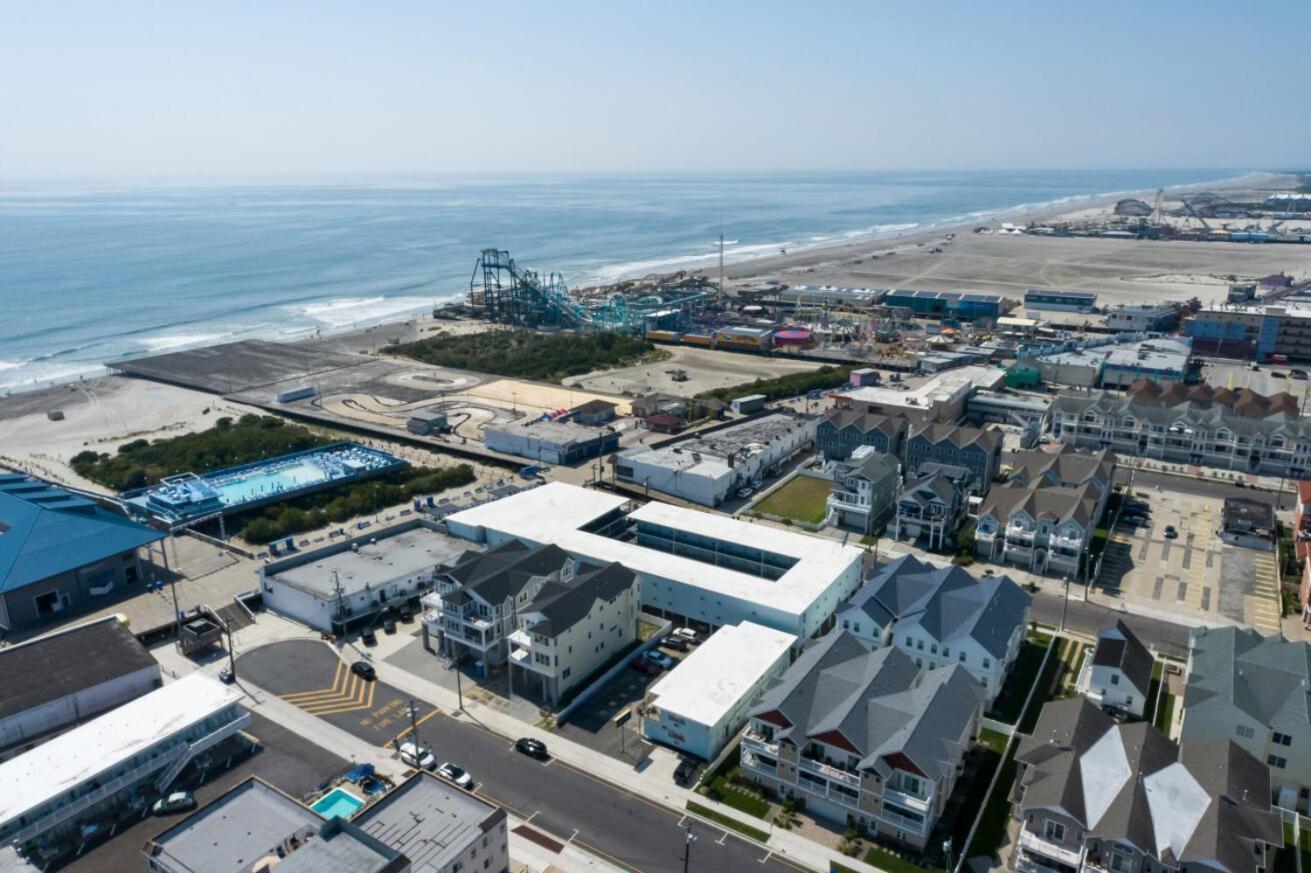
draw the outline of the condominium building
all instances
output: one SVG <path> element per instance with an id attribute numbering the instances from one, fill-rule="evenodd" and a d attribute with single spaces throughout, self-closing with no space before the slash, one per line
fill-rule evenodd
<path id="1" fill-rule="evenodd" d="M 1087 651 L 1076 685 L 1077 691 L 1091 702 L 1109 712 L 1141 717 L 1149 696 L 1155 660 L 1148 648 L 1124 622 L 1119 620 L 1099 633 L 1095 646 Z"/>
<path id="2" fill-rule="evenodd" d="M 932 462 L 921 463 L 918 473 L 908 475 L 897 497 L 892 532 L 893 538 L 899 541 L 903 539 L 918 543 L 931 550 L 945 550 L 954 544 L 954 534 L 965 514 L 968 491 L 973 478 L 970 471 L 962 467 Z"/>
<path id="3" fill-rule="evenodd" d="M 996 697 L 1023 643 L 1033 598 L 1007 576 L 988 576 L 977 580 L 959 566 L 938 567 L 907 554 L 878 568 L 836 617 L 842 629 L 877 645 L 898 647 L 929 671 L 960 665 L 979 682 L 989 705 Z"/>
<path id="4" fill-rule="evenodd" d="M 1031 736 L 1021 738 L 1015 758 L 1019 768 L 1015 784 L 1013 811 L 1019 825 L 1012 866 L 1019 873 L 1262 873 L 1272 868 L 1275 849 L 1283 843 L 1282 825 L 1269 804 L 1270 771 L 1258 760 L 1228 739 L 1179 748 L 1148 722 L 1120 723 L 1081 697 L 1047 703 Z"/>
<path id="5" fill-rule="evenodd" d="M 1002 432 L 995 427 L 977 428 L 952 424 L 930 424 L 911 435 L 906 442 L 905 466 L 908 475 L 918 473 L 923 462 L 932 462 L 967 468 L 972 474 L 970 490 L 978 494 L 986 494 L 999 469 L 1002 444 Z"/>
<path id="6" fill-rule="evenodd" d="M 859 446 L 847 461 L 830 461 L 826 468 L 832 482 L 827 504 L 829 515 L 838 525 L 854 529 L 866 534 L 882 531 L 888 518 L 894 514 L 896 497 L 901 483 L 901 464 L 895 455 L 880 453 L 874 446 Z"/>
<path id="7" fill-rule="evenodd" d="M 1308 706 L 1308 686 L 1311 681 L 1311 645 L 1277 636 L 1263 636 L 1253 629 L 1227 628 L 1198 628 L 1191 631 L 1180 740 L 1184 748 L 1217 740 L 1232 740 L 1270 768 L 1271 797 L 1279 806 L 1306 814 L 1311 808 L 1311 710 Z"/>
<path id="8" fill-rule="evenodd" d="M 1198 312 L 1185 323 L 1185 333 L 1193 338 L 1196 349 L 1201 353 L 1235 355 L 1264 361 L 1277 354 L 1293 360 L 1311 360 L 1311 308 L 1300 306 L 1241 305 L 1206 308 Z"/>
<path id="9" fill-rule="evenodd" d="M 1083 392 L 1060 395 L 1052 406 L 1052 434 L 1070 445 L 1095 448 L 1110 448 L 1122 454 L 1188 464 L 1211 466 L 1258 474 L 1299 477 L 1311 466 L 1311 420 L 1301 416 L 1298 400 L 1286 392 L 1267 396 L 1245 389 L 1219 388 L 1205 384 L 1189 386 L 1180 384 L 1165 386 L 1149 380 L 1140 380 L 1125 395 L 1107 392 Z"/>
<path id="10" fill-rule="evenodd" d="M 984 704 L 983 690 L 964 668 L 957 666 L 931 671 L 922 669 L 899 648 L 881 648 L 848 632 L 835 629 L 809 647 L 751 711 L 749 726 L 741 745 L 740 760 L 743 778 L 773 795 L 793 799 L 814 816 L 923 850 L 960 773 L 964 756 L 977 737 Z"/>
<path id="11" fill-rule="evenodd" d="M 617 564 L 595 565 L 582 563 L 555 545 L 529 546 L 517 540 L 507 540 L 485 553 L 469 552 L 452 566 L 439 569 L 435 591 L 423 598 L 425 626 L 443 651 L 458 660 L 468 656 L 493 670 L 512 665 L 511 681 L 520 680 L 525 691 L 539 692 L 544 700 L 554 705 L 565 693 L 636 639 L 638 611 L 638 584 L 634 573 Z"/>
<path id="12" fill-rule="evenodd" d="M 901 457 L 904 439 L 908 429 L 908 423 L 905 418 L 841 408 L 832 410 L 817 424 L 816 439 L 816 450 L 825 460 L 846 460 L 858 447 L 871 446 L 880 453 Z"/>

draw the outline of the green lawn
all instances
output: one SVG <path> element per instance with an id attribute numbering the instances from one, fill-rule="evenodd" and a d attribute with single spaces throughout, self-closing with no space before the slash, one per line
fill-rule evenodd
<path id="1" fill-rule="evenodd" d="M 922 873 L 929 868 L 923 867 L 905 858 L 882 846 L 874 845 L 866 852 L 863 858 L 864 862 L 890 873 Z"/>
<path id="2" fill-rule="evenodd" d="M 988 713 L 989 717 L 1010 724 L 1015 724 L 1021 713 L 1021 709 L 1036 678 L 1044 656 L 1051 642 L 1051 638 L 1047 636 L 1045 644 L 1031 638 L 1022 643 L 1020 650 L 1000 692 L 994 702 L 992 710 Z"/>
<path id="3" fill-rule="evenodd" d="M 764 843 L 768 841 L 769 836 L 767 832 L 740 822 L 736 819 L 722 814 L 714 810 L 697 803 L 689 801 L 686 808 L 690 811 L 700 816 L 738 833 L 760 842 Z"/>
<path id="4" fill-rule="evenodd" d="M 1158 659 L 1154 664 L 1148 695 L 1145 704 L 1143 719 L 1150 722 L 1154 720 L 1155 707 L 1159 692 L 1164 671 L 1164 662 Z"/>
<path id="5" fill-rule="evenodd" d="M 1004 753 L 1008 738 L 1002 733 L 987 728 L 983 728 L 980 733 L 979 740 L 980 744 L 1000 755 Z"/>
<path id="6" fill-rule="evenodd" d="M 1000 774 L 983 809 L 975 835 L 968 848 L 966 856 L 986 855 L 990 857 L 995 857 L 1004 838 L 1011 813 L 1010 797 L 1017 768 L 1013 753 L 1008 753 L 1002 762 Z"/>
<path id="7" fill-rule="evenodd" d="M 1173 713 L 1177 701 L 1175 696 L 1167 693 L 1161 696 L 1160 710 L 1154 716 L 1153 723 L 1158 729 L 1168 734 L 1169 727 L 1173 719 Z"/>
<path id="8" fill-rule="evenodd" d="M 702 785 L 698 790 L 710 799 L 725 804 L 755 817 L 763 819 L 767 818 L 771 804 L 752 789 L 740 781 L 740 768 L 737 764 L 737 753 L 732 753 L 726 757 L 726 763 L 730 763 L 734 766 L 725 768 L 721 766 L 722 772 L 718 771 L 703 778 Z"/>
<path id="9" fill-rule="evenodd" d="M 771 515 L 817 525 L 825 520 L 827 513 L 826 501 L 830 491 L 830 481 L 807 476 L 797 476 L 779 488 L 754 508 L 754 512 Z"/>
<path id="10" fill-rule="evenodd" d="M 1024 712 L 1019 725 L 1019 731 L 1028 734 L 1032 733 L 1043 705 L 1054 696 L 1051 690 L 1054 686 L 1059 687 L 1057 683 L 1063 668 L 1062 656 L 1067 655 L 1070 647 L 1078 645 L 1063 639 L 1056 643 L 1056 648 L 1047 662 L 1038 681 L 1038 687 L 1029 706 Z"/>

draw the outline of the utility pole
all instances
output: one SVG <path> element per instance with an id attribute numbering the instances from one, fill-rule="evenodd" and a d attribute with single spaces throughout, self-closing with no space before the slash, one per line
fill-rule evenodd
<path id="1" fill-rule="evenodd" d="M 949 836 L 942 844 L 946 862 L 945 870 L 949 873 L 953 870 L 952 859 L 952 838 Z"/>
<path id="2" fill-rule="evenodd" d="M 411 724 L 411 741 L 415 749 L 416 762 L 421 756 L 421 751 L 422 747 L 417 732 L 417 707 L 412 697 L 409 702 L 409 713 Z"/>
<path id="3" fill-rule="evenodd" d="M 1062 611 L 1059 629 L 1062 633 L 1064 631 L 1068 606 L 1070 577 L 1067 573 L 1064 578 L 1063 591 L 1063 598 Z"/>
<path id="4" fill-rule="evenodd" d="M 692 832 L 692 822 L 690 818 L 686 825 L 686 836 L 683 863 L 683 869 L 684 873 L 688 873 L 689 868 L 691 848 L 697 838 Z"/>
<path id="5" fill-rule="evenodd" d="M 234 682 L 236 678 L 235 659 L 235 651 L 232 634 L 229 622 L 223 622 L 223 628 L 226 632 L 228 641 L 229 667 L 229 671 Z"/>

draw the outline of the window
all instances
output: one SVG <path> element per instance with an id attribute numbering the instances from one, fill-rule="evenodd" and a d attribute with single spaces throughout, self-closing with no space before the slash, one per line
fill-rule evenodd
<path id="1" fill-rule="evenodd" d="M 923 639 L 916 642 L 916 649 L 923 652 L 924 646 Z"/>
<path id="2" fill-rule="evenodd" d="M 982 661 L 982 667 L 985 669 L 990 669 L 991 665 L 991 660 L 985 656 Z"/>
<path id="3" fill-rule="evenodd" d="M 905 642 L 906 646 L 913 646 L 914 642 L 912 638 L 909 636 L 907 636 Z"/>
<path id="4" fill-rule="evenodd" d="M 950 651 L 949 647 L 944 646 L 943 650 L 943 654 L 944 658 L 950 658 Z"/>
<path id="5" fill-rule="evenodd" d="M 938 648 L 937 644 L 932 644 L 930 648 L 931 654 L 938 654 Z"/>
<path id="6" fill-rule="evenodd" d="M 1065 838 L 1065 827 L 1062 823 L 1049 820 L 1045 822 L 1044 833 L 1047 839 L 1059 842 L 1063 842 Z"/>
<path id="7" fill-rule="evenodd" d="M 1115 873 L 1132 873 L 1133 865 L 1132 856 L 1128 853 L 1117 851 L 1112 851 L 1110 861 L 1110 869 Z"/>
<path id="8" fill-rule="evenodd" d="M 1255 733 L 1254 729 L 1251 726 L 1239 725 L 1236 728 L 1236 735 L 1243 738 L 1253 738 Z"/>
<path id="9" fill-rule="evenodd" d="M 1285 768 L 1287 764 L 1287 760 L 1285 758 L 1272 754 L 1267 756 L 1267 764 L 1274 767 L 1281 769 Z"/>
<path id="10" fill-rule="evenodd" d="M 1112 674 L 1110 678 L 1110 684 L 1114 686 L 1118 685 L 1120 680 L 1119 674 Z"/>
<path id="11" fill-rule="evenodd" d="M 1273 737 L 1274 743 L 1285 746 L 1291 746 L 1292 736 L 1278 732 L 1274 732 Z"/>
<path id="12" fill-rule="evenodd" d="M 962 664 L 966 662 L 966 652 L 962 650 L 959 654 L 959 660 Z"/>

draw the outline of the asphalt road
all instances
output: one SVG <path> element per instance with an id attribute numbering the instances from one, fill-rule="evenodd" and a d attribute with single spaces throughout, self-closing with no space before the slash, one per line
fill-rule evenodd
<path id="1" fill-rule="evenodd" d="M 610 785 L 555 759 L 544 765 L 513 751 L 510 741 L 465 722 L 442 715 L 427 720 L 419 729 L 421 740 L 432 747 L 439 760 L 451 760 L 465 767 L 476 781 L 475 792 L 529 820 L 531 825 L 564 841 L 573 840 L 623 866 L 651 873 L 682 873 L 685 831 L 678 826 L 682 817 L 664 807 Z M 776 858 L 760 863 L 770 853 L 764 847 L 720 828 L 695 822 L 691 828 L 696 838 L 688 869 L 707 873 L 746 870 L 780 873 L 802 869 Z M 768 823 L 760 822 L 761 830 L 768 830 Z"/>
<path id="2" fill-rule="evenodd" d="M 1145 470 L 1136 470 L 1133 475 L 1133 491 L 1148 493 L 1148 503 L 1155 499 L 1167 499 L 1166 494 L 1156 498 L 1155 488 L 1159 486 L 1162 492 L 1174 491 L 1191 495 L 1213 498 L 1219 503 L 1227 497 L 1257 496 L 1271 498 L 1275 496 L 1273 492 L 1260 489 L 1242 488 L 1219 481 L 1167 474 L 1163 474 Z M 1295 494 L 1287 489 L 1278 495 L 1278 508 L 1292 511 L 1295 503 Z M 1117 482 L 1127 481 L 1127 472 L 1117 473 Z"/>
<path id="3" fill-rule="evenodd" d="M 1116 619 L 1122 619 L 1144 642 L 1159 652 L 1184 657 L 1187 652 L 1189 630 L 1188 626 L 1137 615 L 1094 603 L 1071 599 L 1065 607 L 1064 625 L 1069 630 L 1094 635 L 1102 628 Z M 1033 595 L 1032 620 L 1059 627 L 1062 618 L 1063 598 L 1057 594 L 1040 591 Z"/>

